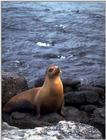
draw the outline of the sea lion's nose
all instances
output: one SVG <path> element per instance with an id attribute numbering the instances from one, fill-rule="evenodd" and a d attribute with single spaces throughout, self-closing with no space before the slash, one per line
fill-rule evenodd
<path id="1" fill-rule="evenodd" d="M 55 68 L 58 69 L 59 69 L 59 67 L 55 65 Z"/>

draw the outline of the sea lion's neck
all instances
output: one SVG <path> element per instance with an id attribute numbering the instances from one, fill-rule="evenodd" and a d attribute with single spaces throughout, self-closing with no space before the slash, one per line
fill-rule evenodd
<path id="1" fill-rule="evenodd" d="M 54 91 L 53 92 L 52 91 L 53 95 L 57 95 L 58 92 L 58 95 L 62 95 L 63 93 L 63 86 L 60 76 L 57 76 L 53 78 L 49 78 L 47 75 L 45 78 L 45 83 L 44 81 L 43 88 L 44 86 L 47 91 L 50 90 Z"/>
<path id="2" fill-rule="evenodd" d="M 63 91 L 63 85 L 61 80 L 60 75 L 53 78 L 49 78 L 48 76 L 45 77 L 45 81 L 43 85 L 44 86 L 48 88 L 49 86 L 50 90 L 52 88 L 53 89 L 57 89 L 55 88 L 59 89 L 62 89 Z"/>
<path id="3" fill-rule="evenodd" d="M 49 84 L 56 84 L 60 82 L 61 82 L 61 80 L 60 76 L 57 76 L 53 78 L 50 78 L 47 76 L 46 75 L 44 85 Z"/>

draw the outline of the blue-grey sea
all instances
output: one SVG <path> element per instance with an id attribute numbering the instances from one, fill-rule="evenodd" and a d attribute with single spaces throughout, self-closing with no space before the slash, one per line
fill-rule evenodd
<path id="1" fill-rule="evenodd" d="M 44 76 L 46 68 L 53 63 L 57 64 L 62 70 L 62 78 L 77 79 L 81 80 L 81 82 L 86 84 L 95 82 L 96 79 L 98 83 L 104 79 L 105 51 L 105 2 L 35 2 L 11 2 L 13 1 L 7 2 L 3 1 L 1 7 L 2 5 L 2 15 L 1 13 L 2 20 L 2 70 L 9 72 L 14 72 L 18 74 L 24 75 L 27 80 L 29 84 L 33 84 L 35 80 L 40 77 Z"/>

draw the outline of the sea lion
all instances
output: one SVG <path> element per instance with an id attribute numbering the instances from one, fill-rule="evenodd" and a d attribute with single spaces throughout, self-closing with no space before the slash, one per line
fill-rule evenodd
<path id="1" fill-rule="evenodd" d="M 42 86 L 43 87 L 33 88 L 26 91 L 22 92 L 19 94 L 11 98 L 5 105 L 3 109 L 4 112 L 9 113 L 13 112 L 14 111 L 18 111 L 33 110 L 37 115 L 39 117 L 43 114 L 54 112 L 57 112 L 60 116 L 64 117 L 62 110 L 64 103 L 63 85 L 60 76 L 60 68 L 57 66 L 53 64 L 47 68 L 46 73 L 45 80 Z"/>

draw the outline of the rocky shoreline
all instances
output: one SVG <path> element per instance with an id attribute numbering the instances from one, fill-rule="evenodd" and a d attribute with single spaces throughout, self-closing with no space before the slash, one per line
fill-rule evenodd
<path id="1" fill-rule="evenodd" d="M 66 121 L 74 122 L 87 124 L 93 126 L 99 130 L 102 134 L 102 137 L 105 138 L 105 85 L 103 85 L 103 83 L 95 85 L 87 85 L 81 84 L 81 81 L 77 80 L 62 79 L 64 88 L 65 108 L 64 106 L 65 118 L 66 123 L 68 122 Z M 26 113 L 13 112 L 10 116 L 5 116 L 4 114 L 2 115 L 3 121 L 5 121 L 9 123 L 7 124 L 24 129 L 34 128 L 37 129 L 35 127 L 49 126 L 49 127 L 57 124 L 60 120 L 60 119 L 57 114 L 53 113 L 43 117 L 42 122 L 37 121 L 33 115 Z M 21 91 L 23 91 L 29 89 L 26 79 L 22 76 L 17 75 L 13 73 L 2 72 L 2 106 L 13 96 L 17 94 Z M 43 77 L 35 81 L 35 87 L 40 86 L 41 86 L 44 80 Z M 91 138 L 94 139 L 94 137 Z M 100 139 L 100 137 L 97 138 Z M 3 132 L 4 134 L 4 129 Z"/>

